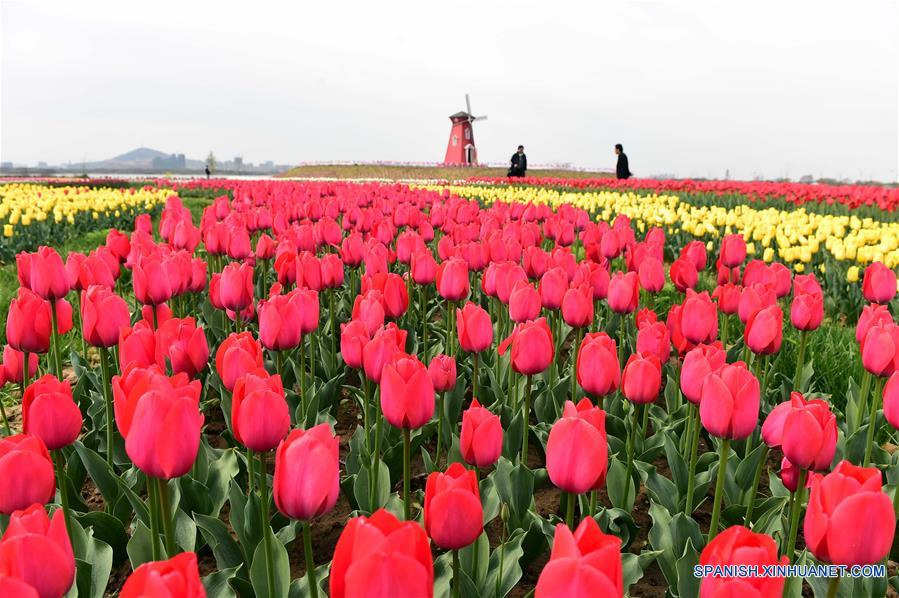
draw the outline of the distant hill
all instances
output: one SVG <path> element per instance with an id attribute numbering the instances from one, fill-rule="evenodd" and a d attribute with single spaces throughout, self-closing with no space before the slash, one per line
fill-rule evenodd
<path id="1" fill-rule="evenodd" d="M 107 160 L 105 161 L 120 162 L 152 161 L 153 158 L 168 158 L 170 155 L 160 151 L 150 148 L 140 147 Z"/>

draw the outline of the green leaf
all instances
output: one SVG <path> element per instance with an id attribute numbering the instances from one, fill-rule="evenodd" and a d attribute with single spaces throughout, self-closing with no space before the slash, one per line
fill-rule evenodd
<path id="1" fill-rule="evenodd" d="M 273 541 L 270 543 L 272 552 L 272 563 L 274 582 L 273 592 L 269 593 L 266 562 L 265 541 L 260 541 L 255 551 L 250 571 L 250 580 L 257 598 L 285 598 L 288 594 L 290 583 L 290 572 L 289 561 L 286 549 L 280 542 Z"/>
<path id="2" fill-rule="evenodd" d="M 623 582 L 625 594 L 628 594 L 630 587 L 642 579 L 645 569 L 664 551 L 658 550 L 644 550 L 638 555 L 628 552 L 622 553 Z"/>
<path id="3" fill-rule="evenodd" d="M 233 538 L 227 525 L 219 519 L 205 515 L 194 513 L 194 519 L 205 541 L 213 552 L 217 566 L 221 570 L 235 568 L 246 561 L 240 546 Z"/>
<path id="4" fill-rule="evenodd" d="M 487 567 L 487 572 L 480 587 L 481 595 L 485 598 L 501 598 L 507 595 L 522 577 L 522 571 L 519 562 L 524 553 L 522 545 L 526 535 L 523 530 L 517 528 L 506 542 L 498 546 L 491 553 Z"/>
<path id="5" fill-rule="evenodd" d="M 127 557 L 126 549 L 128 538 L 124 527 L 118 519 L 102 511 L 92 511 L 85 513 L 76 514 L 76 519 L 84 528 L 93 530 L 94 537 L 108 544 L 113 549 L 113 557 L 115 564 Z"/>
<path id="6" fill-rule="evenodd" d="M 629 512 L 633 510 L 633 506 L 635 499 L 636 491 L 634 488 L 633 476 L 630 480 L 625 480 L 626 472 L 626 465 L 620 461 L 613 455 L 610 459 L 606 485 L 610 500 L 613 506 L 617 507 Z M 625 484 L 629 484 L 630 488 L 627 504 L 624 503 Z"/>
<path id="7" fill-rule="evenodd" d="M 680 598 L 691 598 L 699 595 L 699 591 L 700 579 L 694 575 L 694 567 L 699 563 L 699 554 L 694 547 L 692 539 L 687 539 L 682 556 L 678 559 L 676 564 L 677 578 L 677 593 Z"/>
<path id="8" fill-rule="evenodd" d="M 302 578 L 293 580 L 290 585 L 288 598 L 310 598 L 311 594 L 308 575 L 304 575 Z M 316 579 L 316 584 L 318 587 L 318 596 L 323 597 L 327 595 L 326 591 L 330 570 L 331 562 L 315 567 Z"/>
<path id="9" fill-rule="evenodd" d="M 229 581 L 234 578 L 239 567 L 233 567 L 218 570 L 204 577 L 202 580 L 203 585 L 206 592 L 207 598 L 237 598 L 237 595 L 232 587 L 229 585 Z"/>
<path id="10" fill-rule="evenodd" d="M 127 546 L 127 551 L 133 570 L 145 563 L 152 561 L 151 531 L 140 521 L 135 524 L 134 530 Z"/>

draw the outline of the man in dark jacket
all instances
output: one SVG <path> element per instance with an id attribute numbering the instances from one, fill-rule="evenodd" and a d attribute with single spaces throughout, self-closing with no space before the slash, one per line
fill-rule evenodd
<path id="1" fill-rule="evenodd" d="M 519 145 L 516 153 L 512 155 L 510 168 L 508 172 L 508 177 L 523 177 L 526 175 L 527 165 L 527 159 L 525 154 L 523 145 Z"/>
<path id="2" fill-rule="evenodd" d="M 618 157 L 616 168 L 616 179 L 627 179 L 632 176 L 632 174 L 629 169 L 629 165 L 627 156 L 623 151 L 623 147 L 620 143 L 615 145 L 615 152 Z"/>

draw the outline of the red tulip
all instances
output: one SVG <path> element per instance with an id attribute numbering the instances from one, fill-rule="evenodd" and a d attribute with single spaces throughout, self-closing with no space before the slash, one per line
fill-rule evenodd
<path id="1" fill-rule="evenodd" d="M 706 268 L 708 259 L 705 244 L 701 241 L 695 240 L 687 243 L 682 249 L 680 253 L 679 259 L 687 259 L 694 265 L 697 271 L 703 270 Z"/>
<path id="2" fill-rule="evenodd" d="M 262 348 L 250 332 L 242 332 L 229 335 L 221 344 L 217 350 L 215 358 L 216 370 L 225 387 L 231 392 L 234 388 L 236 381 L 247 373 L 264 367 Z"/>
<path id="3" fill-rule="evenodd" d="M 786 266 L 778 262 L 773 262 L 769 267 L 774 274 L 775 283 L 774 288 L 777 298 L 781 298 L 790 295 L 792 283 L 792 273 Z"/>
<path id="4" fill-rule="evenodd" d="M 6 334 L 8 344 L 17 350 L 29 353 L 47 353 L 49 349 L 52 326 L 51 322 L 50 303 L 32 291 L 26 288 L 19 288 L 15 297 L 10 303 L 7 319 Z"/>
<path id="5" fill-rule="evenodd" d="M 493 414 L 487 409 L 481 406 L 475 397 L 467 410 L 463 411 L 459 443 L 460 451 L 464 460 L 471 465 L 482 468 L 491 466 L 496 463 L 502 451 L 503 430 L 499 416 Z"/>
<path id="6" fill-rule="evenodd" d="M 540 279 L 538 287 L 539 296 L 543 307 L 547 309 L 553 310 L 560 309 L 564 295 L 568 288 L 568 278 L 564 269 L 557 266 L 546 271 Z"/>
<path id="7" fill-rule="evenodd" d="M 765 443 L 772 447 L 781 446 L 785 457 L 794 465 L 802 469 L 820 470 L 829 468 L 836 450 L 837 434 L 836 418 L 825 401 L 818 399 L 805 400 L 799 392 L 792 392 L 790 400 L 777 405 L 769 414 L 762 427 L 762 437 Z"/>
<path id="8" fill-rule="evenodd" d="M 783 336 L 783 313 L 779 305 L 775 304 L 760 310 L 747 321 L 744 335 L 747 346 L 758 355 L 769 355 L 779 351 Z"/>
<path id="9" fill-rule="evenodd" d="M 649 256 L 642 260 L 637 270 L 640 286 L 649 293 L 657 293 L 664 287 L 665 281 L 665 277 L 664 266 L 661 260 Z"/>
<path id="10" fill-rule="evenodd" d="M 754 315 L 763 308 L 775 305 L 777 300 L 777 296 L 772 287 L 757 285 L 743 287 L 738 308 L 739 319 L 745 324 Z"/>
<path id="11" fill-rule="evenodd" d="M 554 348 L 552 334 L 544 317 L 534 321 L 516 325 L 511 335 L 499 345 L 498 352 L 500 356 L 504 355 L 511 345 L 511 364 L 514 370 L 520 374 L 530 376 L 544 371 L 548 368 L 554 357 Z"/>
<path id="12" fill-rule="evenodd" d="M 719 438 L 744 439 L 752 433 L 758 422 L 760 399 L 760 387 L 758 379 L 748 370 L 743 362 L 726 364 L 717 372 L 710 374 L 702 386 L 700 408 L 701 423 L 710 434 Z"/>
<path id="13" fill-rule="evenodd" d="M 194 552 L 184 552 L 164 561 L 154 561 L 143 563 L 126 580 L 119 595 L 120 598 L 141 598 L 147 596 L 162 596 L 174 598 L 206 598 L 206 592 L 199 575 L 197 557 Z"/>
<path id="14" fill-rule="evenodd" d="M 196 459 L 204 417 L 199 409 L 199 385 L 178 385 L 173 379 L 170 383 L 171 388 L 165 388 L 165 384 L 158 379 L 163 376 L 157 376 L 150 380 L 150 386 L 132 402 L 125 403 L 116 397 L 122 404 L 116 406 L 116 419 L 125 441 L 126 452 L 136 466 L 148 476 L 165 479 L 178 477 L 188 472 Z M 182 383 L 187 379 L 178 379 Z"/>
<path id="15" fill-rule="evenodd" d="M 386 317 L 385 310 L 383 304 L 383 294 L 374 288 L 364 293 L 356 296 L 351 314 L 352 320 L 357 320 L 364 324 L 366 332 L 369 336 L 373 334 L 384 325 Z"/>
<path id="16" fill-rule="evenodd" d="M 46 300 L 53 300 L 63 298 L 70 290 L 69 279 L 62 259 L 55 249 L 41 245 L 35 253 L 19 253 L 16 257 L 17 274 L 21 286 L 31 290 Z"/>
<path id="17" fill-rule="evenodd" d="M 155 305 L 166 302 L 176 294 L 176 285 L 174 279 L 175 269 L 171 260 L 167 260 L 160 254 L 142 255 L 132 269 L 132 278 L 135 297 L 140 303 L 147 305 Z"/>
<path id="18" fill-rule="evenodd" d="M 450 465 L 444 473 L 435 471 L 428 476 L 425 489 L 424 516 L 425 530 L 437 546 L 447 550 L 456 550 L 469 545 L 476 541 L 483 531 L 483 513 L 477 479 L 475 472 L 467 469 L 459 462 Z"/>
<path id="19" fill-rule="evenodd" d="M 899 372 L 894 372 L 887 381 L 883 389 L 883 412 L 886 419 L 894 428 L 899 429 Z"/>
<path id="20" fill-rule="evenodd" d="M 680 380 L 681 389 L 685 397 L 691 402 L 698 405 L 700 402 L 703 383 L 710 375 L 719 371 L 726 362 L 726 353 L 719 343 L 707 345 L 698 345 L 685 355 L 681 369 Z"/>
<path id="21" fill-rule="evenodd" d="M 713 292 L 712 296 L 717 302 L 718 308 L 721 313 L 732 315 L 738 313 L 742 291 L 741 287 L 731 283 L 726 283 L 715 288 Z"/>
<path id="22" fill-rule="evenodd" d="M 207 366 L 209 355 L 209 350 L 204 331 L 202 327 L 196 327 L 194 318 L 185 318 L 181 319 L 173 318 L 160 326 L 156 333 L 156 359 L 158 363 L 169 363 L 172 371 L 176 373 L 185 372 L 190 378 L 194 377 Z"/>
<path id="23" fill-rule="evenodd" d="M 253 267 L 247 263 L 232 262 L 222 269 L 219 285 L 219 299 L 224 308 L 239 312 L 247 308 L 254 300 L 253 286 Z"/>
<path id="24" fill-rule="evenodd" d="M 790 315 L 792 324 L 796 329 L 806 331 L 814 330 L 818 328 L 823 320 L 824 310 L 823 302 L 824 298 L 822 293 L 803 293 L 795 294 L 792 301 Z"/>
<path id="25" fill-rule="evenodd" d="M 683 293 L 695 287 L 698 280 L 698 273 L 695 264 L 690 259 L 682 257 L 672 263 L 669 271 L 669 275 L 673 284 L 679 292 Z"/>
<path id="26" fill-rule="evenodd" d="M 428 285 L 432 283 L 436 280 L 437 270 L 437 264 L 430 250 L 424 249 L 420 249 L 412 253 L 411 258 L 411 272 L 413 280 L 418 284 L 423 285 Z"/>
<path id="27" fill-rule="evenodd" d="M 869 372 L 877 376 L 890 376 L 896 369 L 896 361 L 899 356 L 899 327 L 889 321 L 889 323 L 872 326 L 868 331 L 860 347 L 863 367 Z"/>
<path id="28" fill-rule="evenodd" d="M 637 309 L 639 300 L 639 291 L 638 278 L 636 272 L 630 272 L 626 273 L 616 272 L 611 278 L 609 283 L 607 300 L 611 309 L 620 314 L 633 312 Z"/>
<path id="29" fill-rule="evenodd" d="M 455 358 L 443 354 L 437 354 L 431 361 L 428 367 L 428 373 L 436 392 L 445 392 L 452 389 L 456 383 L 457 372 Z"/>
<path id="30" fill-rule="evenodd" d="M 404 351 L 408 332 L 397 327 L 395 323 L 391 323 L 379 330 L 363 348 L 362 359 L 364 373 L 368 379 L 376 383 L 380 383 L 384 366 L 393 359 L 395 354 Z"/>
<path id="31" fill-rule="evenodd" d="M 591 286 L 593 293 L 593 298 L 597 300 L 606 298 L 607 294 L 610 277 L 608 270 L 603 266 L 595 262 L 589 261 L 585 261 L 580 263 L 572 281 L 573 286 L 583 283 L 587 283 Z"/>
<path id="32" fill-rule="evenodd" d="M 434 413 L 435 403 L 435 390 L 427 369 L 417 358 L 398 351 L 391 361 L 384 365 L 379 384 L 381 392 L 380 398 L 381 408 L 386 420 L 396 428 L 417 429 L 429 421 Z"/>
<path id="33" fill-rule="evenodd" d="M 514 262 L 503 262 L 496 266 L 495 282 L 496 288 L 496 295 L 503 304 L 508 304 L 513 288 L 520 282 L 528 282 L 528 276 L 523 268 Z"/>
<path id="34" fill-rule="evenodd" d="M 896 524 L 896 517 L 889 496 L 882 491 L 882 474 L 875 468 L 856 467 L 847 461 L 842 461 L 831 473 L 813 481 L 804 522 L 804 537 L 810 552 L 819 560 L 838 565 L 864 565 L 877 563 L 886 557 L 892 546 Z"/>
<path id="35" fill-rule="evenodd" d="M 897 277 L 895 272 L 880 262 L 874 262 L 866 268 L 863 279 L 862 291 L 866 300 L 873 303 L 888 303 L 895 297 L 897 290 Z"/>
<path id="36" fill-rule="evenodd" d="M 9 345 L 5 345 L 3 349 L 3 358 L 0 379 L 4 379 L 7 383 L 16 383 L 20 384 L 23 382 L 24 366 L 24 353 L 13 348 Z M 33 379 L 37 372 L 39 359 L 37 354 L 29 353 L 27 379 Z"/>
<path id="37" fill-rule="evenodd" d="M 39 437 L 45 444 L 49 450 L 56 450 L 69 445 L 75 441 L 80 433 L 83 421 L 81 412 L 73 400 L 71 388 L 68 381 L 61 381 L 47 373 L 26 388 L 22 402 L 22 413 L 23 431 L 27 434 Z"/>
<path id="38" fill-rule="evenodd" d="M 123 372 L 131 364 L 136 364 L 142 367 L 147 367 L 153 365 L 163 365 L 157 361 L 156 342 L 156 336 L 151 325 L 145 320 L 140 320 L 132 327 L 122 327 L 119 332 L 119 356 L 120 368 Z"/>
<path id="39" fill-rule="evenodd" d="M 329 595 L 333 598 L 394 598 L 399 596 L 432 597 L 434 589 L 433 563 L 428 538 L 424 529 L 416 522 L 402 522 L 386 510 L 380 509 L 370 517 L 361 516 L 351 519 L 344 528 L 335 548 L 329 580 Z"/>
<path id="40" fill-rule="evenodd" d="M 544 275 L 548 268 L 550 263 L 550 258 L 549 254 L 539 247 L 535 246 L 525 247 L 523 251 L 522 259 L 524 270 L 527 276 L 534 279 L 540 278 Z"/>
<path id="41" fill-rule="evenodd" d="M 129 235 L 125 233 L 121 232 L 116 229 L 110 229 L 105 240 L 105 244 L 120 262 L 125 260 L 130 252 L 131 246 Z"/>
<path id="42" fill-rule="evenodd" d="M 323 423 L 308 430 L 294 429 L 277 447 L 273 487 L 273 498 L 279 511 L 290 518 L 307 521 L 329 512 L 334 506 L 339 496 L 339 438 L 333 434 L 329 424 Z"/>
<path id="43" fill-rule="evenodd" d="M 608 446 L 605 428 L 605 412 L 598 407 L 594 407 L 586 397 L 576 405 L 571 401 L 566 401 L 561 418 L 552 425 L 546 447 L 546 465 L 549 476 L 554 485 L 569 493 L 579 494 L 602 487 L 606 477 L 608 462 Z"/>
<path id="44" fill-rule="evenodd" d="M 541 300 L 539 294 L 529 282 L 518 281 L 513 289 L 509 297 L 509 314 L 512 321 L 519 323 L 535 319 L 540 314 L 541 306 Z"/>
<path id="45" fill-rule="evenodd" d="M 254 254 L 257 259 L 265 261 L 270 260 L 275 257 L 275 244 L 273 239 L 267 234 L 261 234 L 257 240 L 256 246 Z"/>
<path id="46" fill-rule="evenodd" d="M 591 286 L 585 282 L 579 285 L 573 285 L 566 292 L 562 301 L 562 315 L 565 323 L 574 328 L 584 328 L 590 325 L 594 318 L 593 290 Z"/>
<path id="47" fill-rule="evenodd" d="M 321 258 L 321 266 L 322 284 L 323 288 L 332 289 L 340 288 L 343 284 L 345 275 L 344 269 L 344 265 L 340 258 L 337 254 L 329 253 Z"/>
<path id="48" fill-rule="evenodd" d="M 638 330 L 642 328 L 646 325 L 650 325 L 658 322 L 658 315 L 652 309 L 644 308 L 637 311 L 634 317 L 635 321 L 635 325 Z"/>
<path id="49" fill-rule="evenodd" d="M 12 513 L 8 525 L 0 543 L 0 579 L 8 577 L 20 580 L 32 587 L 40 598 L 59 598 L 67 594 L 75 579 L 76 565 L 73 550 L 67 531 L 63 512 L 57 509 L 50 519 L 41 504 L 31 504 L 28 508 Z"/>
<path id="50" fill-rule="evenodd" d="M 306 289 L 295 289 L 283 295 L 273 295 L 268 299 L 259 302 L 259 341 L 268 350 L 286 350 L 296 348 L 300 343 L 304 335 L 317 328 L 319 317 L 319 304 L 317 292 Z"/>
<path id="51" fill-rule="evenodd" d="M 354 319 L 347 323 L 341 324 L 341 335 L 340 339 L 341 353 L 345 363 L 350 367 L 358 369 L 362 367 L 363 363 L 363 349 L 370 339 L 367 332 L 364 324 L 360 321 Z"/>
<path id="52" fill-rule="evenodd" d="M 720 251 L 720 260 L 722 265 L 728 268 L 732 268 L 740 266 L 746 258 L 747 252 L 747 245 L 742 235 L 738 234 L 728 234 L 722 239 Z"/>
<path id="53" fill-rule="evenodd" d="M 661 385 L 661 364 L 657 356 L 651 353 L 643 354 L 635 353 L 629 358 L 622 375 L 621 383 L 624 396 L 629 400 L 635 403 L 647 403 L 654 402 L 658 397 Z"/>
<path id="54" fill-rule="evenodd" d="M 856 328 L 856 339 L 859 344 L 863 342 L 868 331 L 872 327 L 879 324 L 893 323 L 892 317 L 887 306 L 878 304 L 868 304 L 863 308 L 858 320 Z"/>
<path id="55" fill-rule="evenodd" d="M 777 545 L 769 535 L 753 532 L 744 526 L 732 526 L 719 534 L 705 546 L 700 556 L 698 565 L 716 567 L 744 565 L 748 567 L 756 567 L 760 574 L 765 566 L 787 565 L 790 561 L 786 555 L 778 559 Z M 702 578 L 699 591 L 700 598 L 711 598 L 723 596 L 768 597 L 781 596 L 784 588 L 784 577 L 762 576 L 729 577 L 710 575 Z"/>
<path id="56" fill-rule="evenodd" d="M 476 304 L 468 301 L 462 309 L 456 308 L 456 324 L 459 343 L 462 349 L 469 353 L 479 353 L 489 348 L 493 341 L 493 326 L 488 312 Z"/>
<path id="57" fill-rule="evenodd" d="M 241 444 L 254 451 L 263 452 L 274 449 L 290 430 L 290 415 L 280 375 L 270 376 L 262 369 L 249 372 L 237 379 L 233 390 L 231 414 L 232 429 L 236 440 Z"/>
<path id="58" fill-rule="evenodd" d="M 366 293 L 373 289 L 380 292 L 380 298 L 386 317 L 396 319 L 402 316 L 408 308 L 409 300 L 406 284 L 398 274 L 390 273 L 381 273 L 363 278 L 362 292 Z"/>
<path id="59" fill-rule="evenodd" d="M 468 266 L 464 260 L 457 258 L 451 258 L 440 264 L 437 270 L 436 277 L 437 290 L 441 297 L 449 301 L 459 301 L 467 297 L 469 290 Z"/>
<path id="60" fill-rule="evenodd" d="M 661 322 L 651 322 L 653 323 L 638 324 L 638 328 L 636 342 L 636 349 L 638 353 L 650 353 L 658 357 L 659 361 L 663 363 L 667 362 L 669 358 L 671 350 L 670 332 L 665 324 Z"/>
<path id="61" fill-rule="evenodd" d="M 45 504 L 53 501 L 56 485 L 52 461 L 45 444 L 39 437 L 27 433 L 0 438 L 0 478 L 4 487 L 0 495 L 0 512 L 7 515 L 36 503 Z"/>
<path id="62" fill-rule="evenodd" d="M 81 301 L 82 331 L 84 339 L 92 346 L 108 348 L 116 345 L 119 340 L 120 330 L 130 325 L 130 311 L 127 303 L 124 299 L 105 287 L 97 286 L 92 286 L 82 293 Z"/>
<path id="63" fill-rule="evenodd" d="M 24 581 L 17 578 L 6 576 L 0 576 L 0 595 L 12 598 L 40 598 L 36 589 Z"/>
<path id="64" fill-rule="evenodd" d="M 603 332 L 588 333 L 583 340 L 578 350 L 576 366 L 577 381 L 584 390 L 594 396 L 603 396 L 616 390 L 620 382 L 620 366 L 617 353 L 616 341 Z"/>
<path id="65" fill-rule="evenodd" d="M 581 521 L 573 535 L 565 524 L 557 524 L 549 562 L 544 566 L 536 585 L 535 598 L 587 598 L 596 596 L 619 597 L 624 595 L 623 570 L 621 554 L 621 540 L 616 536 L 603 533 L 594 519 L 587 517 Z"/>
<path id="66" fill-rule="evenodd" d="M 680 312 L 680 330 L 686 340 L 695 344 L 712 342 L 718 337 L 718 314 L 715 306 L 707 292 L 697 293 L 691 289 L 687 289 L 687 293 Z"/>

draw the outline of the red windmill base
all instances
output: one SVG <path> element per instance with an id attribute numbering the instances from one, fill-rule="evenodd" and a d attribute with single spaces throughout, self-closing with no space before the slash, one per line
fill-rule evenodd
<path id="1" fill-rule="evenodd" d="M 466 94 L 466 103 L 467 111 L 461 111 L 451 115 L 452 126 L 444 160 L 445 164 L 451 165 L 474 166 L 478 165 L 477 156 L 477 150 L 474 140 L 472 123 L 476 120 L 485 120 L 487 116 L 474 116 L 471 112 L 468 94 Z"/>

